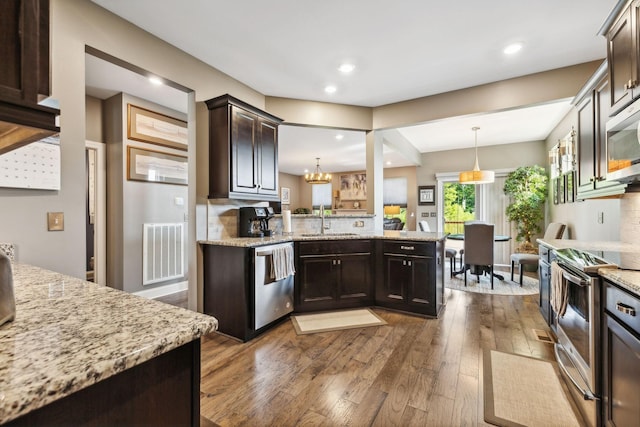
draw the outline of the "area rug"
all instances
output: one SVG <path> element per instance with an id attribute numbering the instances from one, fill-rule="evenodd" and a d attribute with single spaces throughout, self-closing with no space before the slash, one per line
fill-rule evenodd
<path id="1" fill-rule="evenodd" d="M 365 309 L 347 310 L 326 312 L 314 314 L 306 314 L 290 316 L 295 330 L 298 335 L 338 330 L 376 326 L 387 324 L 387 322 L 374 313 L 371 309 Z"/>
<path id="2" fill-rule="evenodd" d="M 555 363 L 530 357 L 486 349 L 483 354 L 484 418 L 486 422 L 500 426 L 556 426 L 560 427 L 581 426 L 562 387 Z"/>
<path id="3" fill-rule="evenodd" d="M 496 271 L 496 273 L 504 276 L 504 282 L 494 277 L 494 288 L 492 291 L 490 279 L 488 275 L 480 276 L 480 282 L 475 281 L 477 276 L 467 273 L 467 287 L 464 286 L 464 274 L 459 274 L 451 278 L 447 268 L 445 272 L 445 287 L 453 289 L 471 292 L 504 295 L 530 295 L 539 293 L 539 283 L 537 279 L 525 275 L 523 278 L 523 286 L 520 287 L 518 273 L 514 274 L 514 281 L 510 281 L 510 272 L 506 271 Z"/>

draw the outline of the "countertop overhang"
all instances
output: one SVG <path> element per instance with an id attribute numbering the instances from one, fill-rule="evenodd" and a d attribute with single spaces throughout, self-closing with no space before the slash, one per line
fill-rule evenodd
<path id="1" fill-rule="evenodd" d="M 217 329 L 217 320 L 210 316 L 144 298 L 29 265 L 13 264 L 16 319 L 0 327 L 0 424 L 4 423 L 181 346 Z"/>

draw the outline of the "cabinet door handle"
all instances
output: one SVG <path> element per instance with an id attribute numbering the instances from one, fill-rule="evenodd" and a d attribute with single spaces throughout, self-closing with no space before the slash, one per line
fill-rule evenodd
<path id="1" fill-rule="evenodd" d="M 408 266 L 411 266 L 412 265 L 412 261 L 408 261 Z"/>
<path id="2" fill-rule="evenodd" d="M 413 246 L 401 246 L 401 249 L 404 250 L 413 250 L 416 248 Z"/>
<path id="3" fill-rule="evenodd" d="M 636 312 L 635 308 L 632 307 L 621 302 L 616 302 L 616 309 L 621 312 L 630 316 L 634 317 L 636 316 Z"/>
<path id="4" fill-rule="evenodd" d="M 337 260 L 337 264 L 340 265 L 341 265 L 341 260 Z"/>

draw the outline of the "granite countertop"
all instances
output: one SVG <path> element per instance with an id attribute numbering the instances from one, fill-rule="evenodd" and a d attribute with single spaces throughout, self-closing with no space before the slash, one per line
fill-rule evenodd
<path id="1" fill-rule="evenodd" d="M 0 327 L 0 425 L 36 409 L 194 340 L 217 329 L 217 320 L 213 317 L 144 298 L 29 265 L 13 264 L 16 319 Z"/>
<path id="2" fill-rule="evenodd" d="M 565 239 L 538 239 L 538 243 L 544 244 L 554 249 L 572 248 L 590 252 L 605 259 L 606 260 L 618 265 L 623 265 L 628 269 L 622 269 L 602 268 L 598 270 L 599 275 L 609 280 L 639 297 L 640 297 L 640 245 L 631 243 L 611 241 L 585 241 Z"/>
<path id="3" fill-rule="evenodd" d="M 327 232 L 324 234 L 308 233 L 285 235 L 277 235 L 269 237 L 259 238 L 230 238 L 215 240 L 205 240 L 199 241 L 200 244 L 225 246 L 246 247 L 248 248 L 280 243 L 296 241 L 335 240 L 377 239 L 389 240 L 432 241 L 443 241 L 446 237 L 448 233 L 441 233 L 413 231 L 406 231 L 388 230 L 375 232 L 355 233 Z"/>

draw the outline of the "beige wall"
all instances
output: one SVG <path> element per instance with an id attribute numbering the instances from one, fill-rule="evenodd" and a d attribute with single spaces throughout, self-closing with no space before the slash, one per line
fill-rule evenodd
<path id="1" fill-rule="evenodd" d="M 86 135 L 87 140 L 98 142 L 104 142 L 102 113 L 103 111 L 102 100 L 89 96 L 85 96 L 86 108 L 86 115 L 85 119 Z"/>
<path id="2" fill-rule="evenodd" d="M 279 182 L 280 188 L 285 187 L 290 189 L 290 206 L 282 205 L 282 209 L 290 209 L 292 210 L 299 206 L 300 202 L 300 181 L 299 176 L 283 173 L 279 173 Z"/>
<path id="3" fill-rule="evenodd" d="M 603 61 L 599 60 L 587 63 L 478 86 L 375 108 L 373 114 L 373 129 L 383 129 L 404 126 L 444 118 L 507 109 L 572 97 L 576 95 L 579 90 Z"/>

